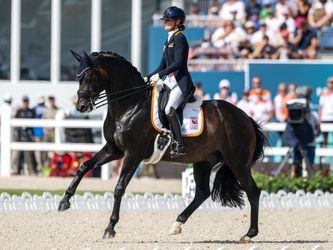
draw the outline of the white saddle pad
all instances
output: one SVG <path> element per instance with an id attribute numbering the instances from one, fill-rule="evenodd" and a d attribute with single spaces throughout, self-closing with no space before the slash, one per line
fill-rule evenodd
<path id="1" fill-rule="evenodd" d="M 194 137 L 199 136 L 202 132 L 204 128 L 204 114 L 201 106 L 202 100 L 197 96 L 197 101 L 193 103 L 188 103 L 185 107 L 183 113 L 183 123 L 181 131 L 184 137 Z M 158 111 L 158 100 L 160 92 L 154 87 L 152 95 L 151 112 L 151 121 L 154 128 L 159 132 L 165 129 L 162 124 L 159 118 Z"/>

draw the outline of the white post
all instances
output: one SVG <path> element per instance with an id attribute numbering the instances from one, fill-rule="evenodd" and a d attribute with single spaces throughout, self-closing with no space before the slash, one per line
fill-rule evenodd
<path id="1" fill-rule="evenodd" d="M 10 176 L 11 164 L 11 149 L 10 145 L 11 141 L 11 127 L 10 123 L 11 115 L 11 110 L 9 109 L 3 109 L 1 115 L 1 169 L 0 176 L 5 177 L 6 177 Z"/>
<path id="2" fill-rule="evenodd" d="M 131 33 L 131 61 L 134 66 L 140 71 L 141 71 L 141 40 L 142 40 L 141 36 L 142 30 L 141 32 L 142 20 L 142 0 L 132 0 L 132 12 Z"/>
<path id="3" fill-rule="evenodd" d="M 106 163 L 108 164 L 104 164 L 101 168 L 101 178 L 102 180 L 106 180 L 110 179 L 111 175 L 112 167 L 112 163 Z M 102 127 L 102 147 L 104 146 L 106 142 L 103 131 L 103 125 Z M 107 112 L 104 112 L 103 115 L 103 121 L 105 121 L 107 114 Z"/>
<path id="4" fill-rule="evenodd" d="M 10 50 L 11 56 L 11 61 L 10 65 L 11 69 L 10 74 L 10 78 L 12 83 L 16 83 L 19 81 L 20 77 L 20 34 L 21 24 L 20 26 L 21 18 L 21 0 L 12 0 L 11 13 L 11 52 Z"/>
<path id="5" fill-rule="evenodd" d="M 249 90 L 250 88 L 250 81 L 252 81 L 248 78 L 250 78 L 249 71 L 250 64 L 247 60 L 246 63 L 244 60 L 243 62 L 244 78 L 244 89 Z"/>
<path id="6" fill-rule="evenodd" d="M 51 74 L 50 79 L 52 83 L 52 84 L 56 84 L 59 82 L 60 78 L 60 63 L 61 31 L 61 0 L 52 0 L 51 19 L 51 63 L 50 61 L 51 68 L 50 66 Z"/>
<path id="7" fill-rule="evenodd" d="M 101 29 L 102 9 L 102 0 L 91 0 L 91 26 L 91 52 L 97 52 L 101 51 Z"/>

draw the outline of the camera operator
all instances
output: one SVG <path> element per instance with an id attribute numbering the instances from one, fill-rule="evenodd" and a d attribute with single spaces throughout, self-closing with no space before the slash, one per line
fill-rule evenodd
<path id="1" fill-rule="evenodd" d="M 318 119 L 316 115 L 310 111 L 310 97 L 312 91 L 310 87 L 305 86 L 297 88 L 297 92 L 298 98 L 290 100 L 287 103 L 288 114 L 287 125 L 282 138 L 283 144 L 289 146 L 293 151 L 293 156 L 292 175 L 298 177 L 302 176 L 302 160 L 304 159 L 306 163 L 308 174 L 311 174 L 312 170 L 312 165 L 314 161 L 315 155 L 315 141 L 316 137 L 320 134 L 320 124 Z"/>

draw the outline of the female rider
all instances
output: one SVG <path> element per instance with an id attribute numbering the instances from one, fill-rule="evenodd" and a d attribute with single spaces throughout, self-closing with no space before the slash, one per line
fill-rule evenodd
<path id="1" fill-rule="evenodd" d="M 171 157 L 174 158 L 185 154 L 185 148 L 181 134 L 181 124 L 177 114 L 178 111 L 183 108 L 186 103 L 193 95 L 195 88 L 188 70 L 187 66 L 188 52 L 189 48 L 187 40 L 183 33 L 181 32 L 185 30 L 184 22 L 185 20 L 185 13 L 182 9 L 172 6 L 165 10 L 162 19 L 163 20 L 165 29 L 168 33 L 168 38 L 164 45 L 162 59 L 159 67 L 145 78 L 146 82 L 149 79 L 151 83 L 157 83 L 162 77 L 166 76 L 164 82 L 171 90 L 168 102 L 166 106 L 165 111 L 173 136 L 173 140 L 171 152 Z"/>

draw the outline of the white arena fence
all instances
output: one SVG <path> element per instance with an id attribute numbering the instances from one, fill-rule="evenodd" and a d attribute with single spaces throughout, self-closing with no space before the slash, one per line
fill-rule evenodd
<path id="1" fill-rule="evenodd" d="M 333 208 L 333 194 L 319 190 L 312 193 L 305 193 L 302 189 L 294 193 L 288 193 L 282 190 L 275 193 L 269 193 L 263 190 L 260 197 L 260 208 Z M 165 193 L 163 195 L 148 193 L 142 195 L 130 193 L 125 193 L 122 202 L 121 209 L 124 211 L 158 211 L 183 210 L 193 200 L 191 195 L 182 196 L 177 194 Z M 15 195 L 10 195 L 7 193 L 1 193 L 0 198 L 0 212 L 30 211 L 41 212 L 57 210 L 59 203 L 62 198 L 60 195 L 53 195 L 46 191 L 42 196 L 36 195 L 32 195 L 27 192 L 23 192 L 21 196 Z M 84 195 L 74 195 L 71 199 L 71 210 L 82 211 L 112 211 L 114 199 L 113 193 L 107 192 L 102 195 L 86 192 Z M 210 198 L 202 204 L 199 209 L 204 210 L 234 210 L 239 208 L 222 207 L 219 202 L 213 202 Z M 249 204 L 244 193 L 245 202 L 246 200 L 245 208 L 249 208 Z"/>
<path id="2" fill-rule="evenodd" d="M 61 142 L 62 128 L 97 128 L 102 129 L 103 124 L 103 120 L 76 120 L 64 119 L 60 116 L 54 120 L 50 119 L 23 119 L 11 118 L 9 113 L 1 113 L 1 167 L 0 176 L 10 176 L 11 162 L 11 151 L 14 150 L 37 151 L 48 151 L 89 152 L 96 152 L 100 150 L 105 142 L 102 134 L 102 144 L 85 143 L 67 143 Z M 39 142 L 15 142 L 11 136 L 11 132 L 13 127 L 49 127 L 55 129 L 55 141 L 51 143 Z M 265 156 L 282 156 L 286 154 L 288 150 L 288 147 L 267 147 L 264 152 Z M 263 125 L 264 131 L 284 131 L 285 127 L 285 123 L 268 123 Z M 333 148 L 316 148 L 316 156 L 333 156 Z M 102 167 L 102 179 L 108 179 L 110 175 L 109 172 L 110 168 L 107 164 Z M 333 132 L 333 124 L 326 124 L 321 124 L 321 128 L 323 132 Z"/>

